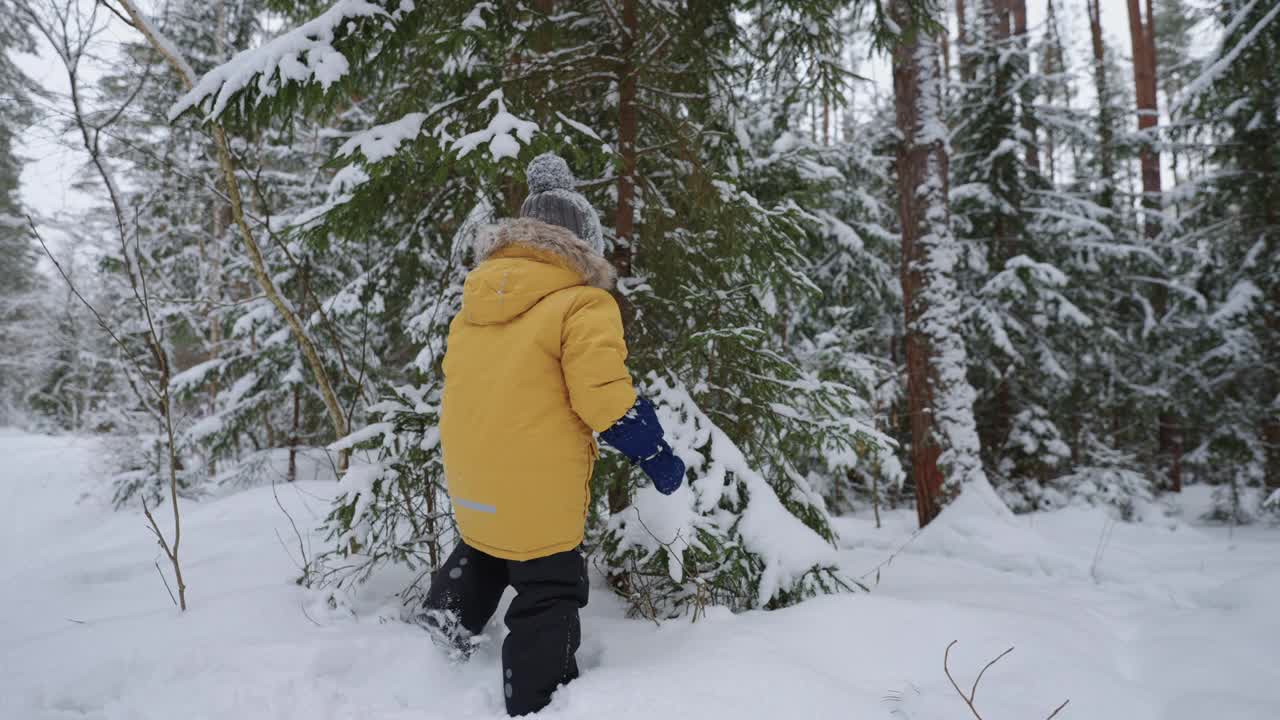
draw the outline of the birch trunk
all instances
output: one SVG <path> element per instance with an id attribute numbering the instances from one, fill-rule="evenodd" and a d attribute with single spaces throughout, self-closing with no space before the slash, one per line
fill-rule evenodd
<path id="1" fill-rule="evenodd" d="M 298 315 L 277 287 L 268 270 L 260 248 L 246 219 L 234 161 L 224 128 L 219 123 L 211 122 L 211 129 L 228 196 L 233 221 L 237 227 L 258 284 L 288 325 L 304 356 L 318 386 L 333 427 L 335 440 L 340 439 L 348 434 L 347 422 L 317 348 Z M 185 59 L 178 55 L 172 43 L 158 33 L 137 6 L 134 0 L 119 0 L 137 29 L 173 68 L 188 91 L 197 82 L 194 72 Z M 339 453 L 339 471 L 345 471 L 349 455 L 347 451 Z"/>

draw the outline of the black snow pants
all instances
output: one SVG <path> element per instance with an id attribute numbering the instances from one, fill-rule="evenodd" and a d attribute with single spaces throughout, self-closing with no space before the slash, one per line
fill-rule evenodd
<path id="1" fill-rule="evenodd" d="M 509 632 L 502 649 L 502 678 L 507 711 L 512 717 L 536 712 L 547 706 L 556 687 L 579 676 L 575 655 L 580 643 L 579 609 L 588 603 L 587 561 L 577 549 L 527 561 L 511 561 L 493 557 L 460 542 L 433 578 L 426 602 L 426 611 L 447 612 L 466 633 L 479 635 L 496 610 L 505 588 L 510 585 L 517 591 L 504 618 Z M 454 641 L 469 642 L 469 638 L 458 638 Z"/>

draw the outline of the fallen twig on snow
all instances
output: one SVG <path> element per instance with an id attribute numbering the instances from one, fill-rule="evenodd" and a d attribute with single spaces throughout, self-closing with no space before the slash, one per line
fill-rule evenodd
<path id="1" fill-rule="evenodd" d="M 1015 650 L 1012 646 L 984 665 L 977 675 L 968 694 L 962 690 L 949 669 L 949 654 L 952 648 L 959 643 L 956 639 L 950 642 L 944 652 L 944 673 L 957 693 L 962 699 L 977 720 L 984 720 L 975 705 L 976 694 L 981 680 L 986 671 Z M 1069 698 L 1059 705 L 1045 720 L 1051 720 L 1069 704 Z"/>

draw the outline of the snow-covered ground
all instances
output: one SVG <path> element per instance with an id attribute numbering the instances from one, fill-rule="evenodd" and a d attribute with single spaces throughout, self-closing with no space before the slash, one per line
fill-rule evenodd
<path id="1" fill-rule="evenodd" d="M 876 585 L 872 593 L 817 599 L 784 611 L 736 615 L 717 613 L 692 625 L 624 620 L 619 602 L 598 586 L 584 616 L 583 678 L 560 692 L 542 718 L 631 718 L 891 718 L 957 720 L 972 717 L 943 674 L 943 649 L 954 639 L 951 669 L 966 690 L 980 667 L 1011 645 L 1017 649 L 985 674 L 975 703 L 985 720 L 1040 720 L 1069 698 L 1058 718 L 1073 720 L 1276 720 L 1280 708 L 1280 529 L 1204 527 L 1188 519 L 1112 525 L 1101 511 L 1070 510 L 1008 520 L 971 502 L 912 539 L 914 514 L 890 511 L 881 530 L 863 516 L 839 519 L 846 570 Z M 155 566 L 161 559 L 138 511 L 109 511 L 92 440 L 0 432 L 0 719 L 92 718 L 365 719 L 504 718 L 498 680 L 499 617 L 488 631 L 493 639 L 467 666 L 450 666 L 418 629 L 365 612 L 358 617 L 331 611 L 294 583 L 298 543 L 269 486 L 186 506 L 182 549 L 192 610 L 181 616 L 172 605 Z M 333 483 L 309 482 L 277 488 L 280 501 L 302 528 L 314 526 L 324 514 Z M 1208 496 L 1194 487 L 1183 496 L 1183 518 L 1193 518 Z"/>

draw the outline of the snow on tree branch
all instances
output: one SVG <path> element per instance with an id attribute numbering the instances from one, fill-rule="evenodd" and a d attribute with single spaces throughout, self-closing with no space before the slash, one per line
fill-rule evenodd
<path id="1" fill-rule="evenodd" d="M 1280 4 L 1277 4 L 1251 29 L 1241 39 L 1236 45 L 1210 62 L 1202 73 L 1189 83 L 1173 105 L 1173 112 L 1178 112 L 1189 102 L 1212 85 L 1218 76 L 1228 68 L 1231 64 L 1280 13 Z M 1256 4 L 1256 0 L 1240 11 L 1233 26 L 1247 16 Z M 1231 26 L 1225 36 L 1230 34 Z"/>
<path id="2" fill-rule="evenodd" d="M 610 519 L 611 549 L 620 556 L 630 552 L 641 565 L 658 559 L 679 591 L 665 599 L 677 608 L 687 604 L 698 585 L 721 587 L 741 583 L 743 588 L 733 600 L 748 608 L 761 608 L 785 598 L 803 598 L 851 585 L 836 569 L 838 559 L 834 546 L 785 506 L 772 485 L 734 443 L 697 404 L 684 386 L 652 373 L 645 380 L 645 395 L 652 398 L 672 449 L 690 467 L 689 482 L 667 499 L 650 486 L 638 488 L 631 509 Z M 686 558 L 705 554 L 704 570 L 693 577 Z M 738 550 L 744 550 L 755 559 L 739 563 L 726 561 Z M 814 494 L 803 489 L 801 502 L 810 502 Z M 813 511 L 825 516 L 826 507 L 810 506 Z M 728 577 L 743 572 L 745 577 Z"/>
<path id="3" fill-rule="evenodd" d="M 289 83 L 303 85 L 318 84 L 325 90 L 347 74 L 351 66 L 348 58 L 334 44 L 359 30 L 352 21 L 383 18 L 392 24 L 416 8 L 412 0 L 399 0 L 397 10 L 389 11 L 379 4 L 365 0 L 340 0 L 323 14 L 259 47 L 240 52 L 229 61 L 206 73 L 190 92 L 181 97 L 168 111 L 170 122 L 195 107 L 206 108 L 210 117 L 219 117 L 232 101 L 242 96 L 243 91 L 257 89 L 257 99 L 247 101 L 254 105 L 258 99 L 274 96 Z"/>
<path id="4" fill-rule="evenodd" d="M 527 145 L 539 128 L 536 123 L 520 119 L 507 111 L 502 90 L 494 90 L 482 101 L 479 107 L 483 109 L 496 102 L 498 110 L 485 129 L 467 134 L 452 142 L 452 149 L 458 153 L 458 157 L 464 157 L 481 144 L 487 142 L 494 162 L 506 157 L 515 158 L 519 153 L 519 145 L 516 138 Z"/>
<path id="5" fill-rule="evenodd" d="M 412 112 L 395 121 L 373 127 L 350 138 L 342 145 L 337 154 L 341 157 L 347 157 L 358 151 L 362 154 L 368 163 L 376 163 L 395 154 L 401 144 L 418 136 L 428 115 L 420 112 Z"/>

